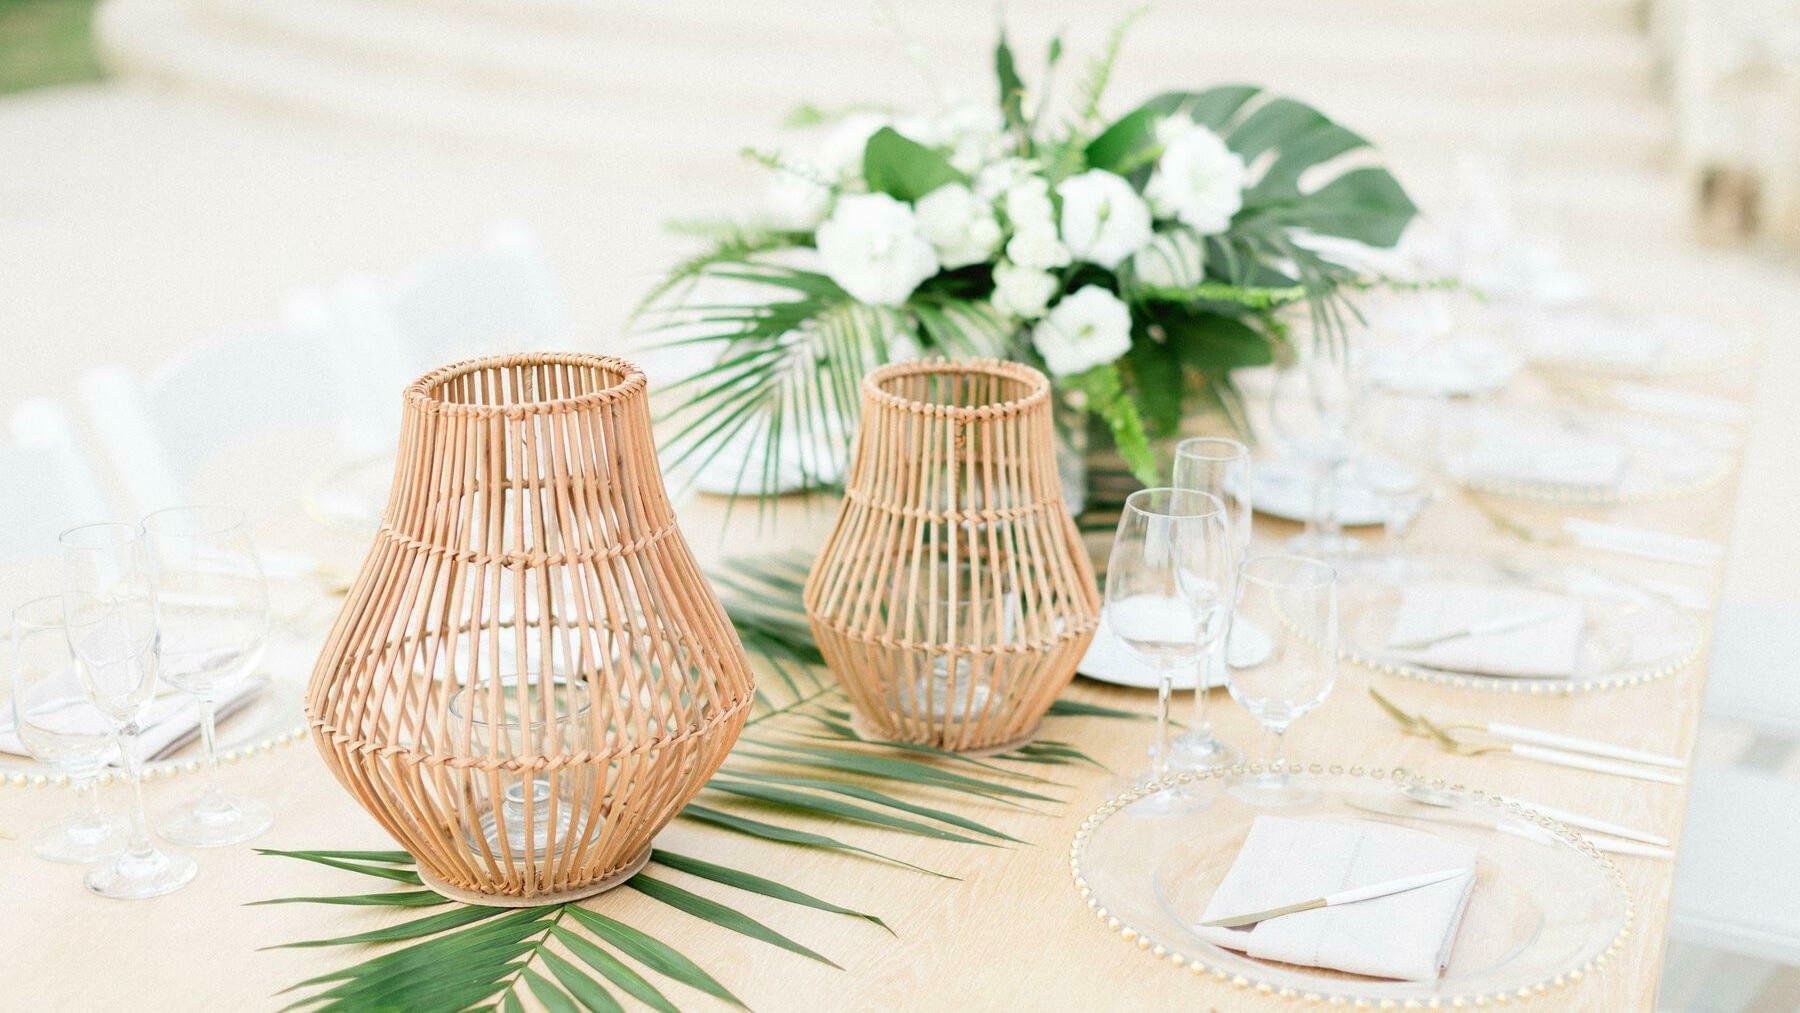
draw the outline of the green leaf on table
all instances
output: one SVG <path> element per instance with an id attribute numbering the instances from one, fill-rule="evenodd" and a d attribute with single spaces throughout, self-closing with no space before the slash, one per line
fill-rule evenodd
<path id="1" fill-rule="evenodd" d="M 580 1008 L 549 981 L 529 968 L 522 970 L 522 976 L 531 992 L 550 1013 L 581 1013 Z"/>
<path id="2" fill-rule="evenodd" d="M 599 983 L 553 952 L 543 951 L 541 957 L 556 979 L 583 1008 L 594 1013 L 623 1013 L 623 1006 L 607 992 Z"/>
<path id="3" fill-rule="evenodd" d="M 991 798 L 1009 797 L 1046 802 L 1058 801 L 1052 797 L 988 779 L 975 778 L 945 770 L 926 763 L 846 749 L 767 742 L 767 747 L 779 750 L 788 756 L 746 751 L 746 757 L 798 764 L 882 777 L 923 785 L 928 785 Z"/>
<path id="4" fill-rule="evenodd" d="M 1102 717 L 1131 720 L 1154 720 L 1152 715 L 1071 699 L 1061 698 L 1053 702 L 1047 716 L 1054 717 Z"/>
<path id="5" fill-rule="evenodd" d="M 857 911 L 828 902 L 782 883 L 739 870 L 657 848 L 652 855 L 652 860 L 669 868 L 739 889 L 801 906 L 866 920 L 892 933 L 884 921 L 875 915 Z"/>
<path id="6" fill-rule="evenodd" d="M 853 853 L 907 868 L 936 877 L 948 879 L 956 878 L 876 852 L 849 844 L 824 835 L 773 824 L 691 802 L 683 808 L 681 815 L 748 835 L 776 842 Z"/>
<path id="7" fill-rule="evenodd" d="M 628 881 L 627 885 L 652 898 L 691 915 L 841 970 L 841 966 L 828 958 L 736 910 L 675 885 L 640 874 Z"/>
<path id="8" fill-rule="evenodd" d="M 466 906 L 450 911 L 432 915 L 386 928 L 340 937 L 310 940 L 276 945 L 264 949 L 303 948 L 398 941 L 431 935 L 503 914 L 507 909 L 490 907 Z"/>
<path id="9" fill-rule="evenodd" d="M 943 153 L 904 136 L 890 127 L 881 127 L 866 142 L 863 159 L 864 176 L 871 191 L 885 193 L 903 201 L 915 201 L 948 183 L 965 181 L 965 177 L 953 167 Z"/>
<path id="10" fill-rule="evenodd" d="M 1015 843 L 1025 843 L 1018 839 L 968 818 L 948 811 L 906 801 L 864 786 L 826 779 L 799 777 L 788 775 L 728 768 L 721 773 L 735 779 L 759 781 L 839 794 L 932 819 L 991 837 Z"/>
<path id="11" fill-rule="evenodd" d="M 745 1008 L 742 1002 L 714 978 L 691 960 L 674 949 L 636 929 L 601 914 L 576 906 L 566 908 L 569 915 L 603 940 L 653 970 L 741 1008 Z"/>
<path id="12" fill-rule="evenodd" d="M 408 907 L 423 907 L 440 906 L 451 902 L 448 898 L 429 890 L 400 891 L 355 895 L 320 896 L 302 896 L 279 898 L 247 902 L 246 906 L 259 906 L 292 903 L 307 903 L 331 905 Z"/>
<path id="13" fill-rule="evenodd" d="M 422 881 L 416 872 L 408 869 L 366 864 L 337 858 L 326 852 L 287 851 L 255 848 L 257 854 L 293 858 L 346 871 L 356 872 L 373 877 L 387 879 L 416 886 L 422 885 Z"/>
<path id="14" fill-rule="evenodd" d="M 835 799 L 765 784 L 750 784 L 716 778 L 707 784 L 706 789 L 738 796 L 789 810 L 906 832 L 910 834 L 961 843 L 991 846 L 989 842 L 943 830 L 922 822 L 892 815 Z"/>
<path id="15" fill-rule="evenodd" d="M 591 941 L 559 925 L 552 929 L 552 934 L 579 959 L 613 982 L 626 992 L 661 1013 L 678 1013 L 677 1008 L 647 980 L 617 958 Z"/>

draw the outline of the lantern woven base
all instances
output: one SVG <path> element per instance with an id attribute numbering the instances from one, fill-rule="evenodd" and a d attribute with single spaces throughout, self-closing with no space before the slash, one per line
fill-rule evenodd
<path id="1" fill-rule="evenodd" d="M 494 894 L 458 887 L 442 880 L 433 874 L 422 864 L 416 868 L 424 887 L 456 901 L 483 906 L 517 908 L 544 906 L 583 899 L 623 885 L 646 865 L 651 857 L 652 847 L 647 845 L 640 854 L 619 871 L 596 881 L 561 891 L 536 893 L 529 896 Z"/>

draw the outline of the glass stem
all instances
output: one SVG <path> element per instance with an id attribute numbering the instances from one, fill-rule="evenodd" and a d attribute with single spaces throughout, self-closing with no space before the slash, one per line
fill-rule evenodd
<path id="1" fill-rule="evenodd" d="M 1287 764 L 1285 750 L 1285 726 L 1271 728 L 1271 747 L 1272 763 L 1277 772 L 1284 773 Z"/>
<path id="2" fill-rule="evenodd" d="M 1167 665 L 1159 667 L 1157 721 L 1156 737 L 1152 771 L 1154 778 L 1159 781 L 1166 777 L 1169 769 L 1170 742 L 1168 733 L 1173 677 L 1173 669 Z"/>
<path id="3" fill-rule="evenodd" d="M 75 797 L 75 807 L 73 817 L 74 825 L 80 827 L 98 827 L 103 823 L 104 818 L 99 805 L 97 785 L 97 778 L 90 775 L 74 779 L 73 786 Z"/>
<path id="4" fill-rule="evenodd" d="M 1212 732 L 1208 715 L 1208 688 L 1216 682 L 1222 681 L 1223 667 L 1225 660 L 1225 637 L 1221 637 L 1206 649 L 1199 666 L 1199 678 L 1195 687 L 1193 717 L 1189 734 L 1194 741 L 1203 743 L 1210 738 Z"/>
<path id="5" fill-rule="evenodd" d="M 1342 461 L 1335 453 L 1325 461 L 1316 484 L 1312 511 L 1314 523 L 1314 542 L 1318 551 L 1336 547 L 1341 537 L 1338 508 Z"/>
<path id="6" fill-rule="evenodd" d="M 203 761 L 205 768 L 205 783 L 202 791 L 201 806 L 210 809 L 222 808 L 225 804 L 225 797 L 219 779 L 216 745 L 216 705 L 210 694 L 197 696 L 203 749 Z"/>
<path id="7" fill-rule="evenodd" d="M 142 785 L 142 769 L 137 753 L 138 728 L 134 722 L 117 730 L 114 736 L 132 796 L 128 814 L 128 829 L 127 854 L 139 857 L 149 856 L 155 852 L 148 833 Z"/>

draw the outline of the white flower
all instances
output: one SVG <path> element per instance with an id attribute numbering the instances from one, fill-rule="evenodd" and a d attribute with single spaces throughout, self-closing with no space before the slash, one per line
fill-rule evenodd
<path id="1" fill-rule="evenodd" d="M 1231 217 L 1242 207 L 1242 189 L 1247 175 L 1244 160 L 1228 148 L 1218 135 L 1203 127 L 1194 126 L 1174 136 L 1165 148 L 1145 189 L 1145 195 L 1159 216 L 1177 218 L 1203 235 L 1219 234 L 1229 227 Z"/>
<path id="2" fill-rule="evenodd" d="M 921 282 L 938 271 L 938 261 L 931 245 L 920 233 L 912 208 L 884 193 L 842 196 L 829 219 L 817 230 L 816 243 L 826 274 L 849 294 L 864 303 L 892 305 L 902 304 Z"/>
<path id="3" fill-rule="evenodd" d="M 1088 285 L 1062 299 L 1032 331 L 1033 344 L 1045 360 L 1049 371 L 1056 376 L 1074 375 L 1116 360 L 1130 349 L 1131 314 L 1125 304 L 1109 291 L 1098 286 Z"/>
<path id="4" fill-rule="evenodd" d="M 920 231 L 936 249 L 942 266 L 948 270 L 986 261 L 1000 244 L 1002 231 L 990 208 L 985 203 L 978 201 L 967 187 L 957 183 L 948 183 L 917 200 L 916 214 Z"/>
<path id="5" fill-rule="evenodd" d="M 1004 260 L 996 264 L 993 272 L 995 288 L 992 300 L 995 307 L 1003 312 L 1021 319 L 1033 319 L 1043 314 L 1058 285 L 1057 278 L 1048 271 L 1020 266 Z"/>
<path id="6" fill-rule="evenodd" d="M 1090 170 L 1064 180 L 1057 189 L 1062 201 L 1061 231 L 1064 243 L 1076 258 L 1097 264 L 1110 270 L 1151 240 L 1151 212 L 1124 178 L 1103 170 Z"/>
<path id="7" fill-rule="evenodd" d="M 768 204 L 771 221 L 778 228 L 799 231 L 812 231 L 823 221 L 830 208 L 831 190 L 818 181 L 824 174 L 815 166 L 796 162 L 792 172 L 784 169 L 775 171 L 769 189 Z"/>
<path id="8" fill-rule="evenodd" d="M 1002 201 L 1009 223 L 1015 231 L 1024 231 L 1037 227 L 1048 227 L 1054 230 L 1054 208 L 1049 195 L 1049 186 L 1044 178 L 1034 175 L 1025 175 L 1007 188 Z"/>
<path id="9" fill-rule="evenodd" d="M 1178 228 L 1158 235 L 1131 258 L 1131 269 L 1138 282 L 1160 288 L 1191 288 L 1200 284 L 1204 279 L 1205 250 L 1201 237 L 1188 228 Z"/>
<path id="10" fill-rule="evenodd" d="M 1158 120 L 1154 129 L 1155 138 L 1159 147 L 1165 148 L 1181 137 L 1201 127 L 1186 113 L 1177 113 Z"/>
<path id="11" fill-rule="evenodd" d="M 1006 244 L 1006 255 L 1011 261 L 1022 266 L 1036 268 L 1049 268 L 1067 266 L 1071 261 L 1071 254 L 1058 238 L 1054 224 L 1046 222 L 1029 226 L 1018 232 Z"/>
<path id="12" fill-rule="evenodd" d="M 982 168 L 975 174 L 974 191 L 977 197 L 990 202 L 997 201 L 1013 186 L 1034 175 L 1037 168 L 1035 163 L 1029 160 L 1014 157 L 1001 159 Z"/>

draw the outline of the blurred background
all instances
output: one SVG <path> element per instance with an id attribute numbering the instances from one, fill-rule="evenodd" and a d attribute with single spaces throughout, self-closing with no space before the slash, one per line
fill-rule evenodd
<path id="1" fill-rule="evenodd" d="M 0 0 L 0 419 L 27 405 L 104 400 L 106 388 L 87 379 L 102 364 L 142 375 L 216 334 L 309 327 L 371 300 L 400 305 L 405 292 L 458 289 L 457 265 L 505 264 L 533 294 L 524 314 L 565 346 L 623 353 L 630 309 L 692 245 L 670 223 L 735 215 L 761 206 L 766 178 L 739 150 L 782 147 L 794 111 L 988 96 L 995 7 L 931 0 L 895 5 L 798 0 L 738 4 L 572 0 Z M 1793 339 L 1800 278 L 1800 3 L 1786 0 L 1215 0 L 1159 5 L 1136 28 L 1111 90 L 1118 108 L 1161 90 L 1248 79 L 1299 96 L 1377 143 L 1427 215 L 1468 200 L 1471 176 L 1484 179 L 1506 230 L 1588 283 L 1601 302 L 1609 290 L 1666 292 L 1670 310 L 1704 302 L 1710 323 L 1762 342 L 1762 377 L 1720 623 L 1753 649 L 1735 664 L 1782 675 L 1776 695 L 1793 708 L 1800 535 L 1776 483 L 1800 451 L 1793 391 L 1800 366 Z M 1670 1009 L 1800 1009 L 1800 904 L 1737 926 L 1681 888 L 1661 1001 Z M 1700 762 L 1766 786 L 1800 780 L 1799 715 L 1732 687 L 1728 658 L 1717 657 Z M 1097 48 L 1128 5 L 1011 0 L 1005 11 L 1016 50 L 1038 54 L 1058 30 L 1077 53 Z M 1799 895 L 1800 827 L 1735 851 L 1690 838 L 1682 861 L 1776 873 L 1765 885 Z M 396 399 L 394 390 L 352 391 L 343 395 Z M 87 420 L 72 438 L 95 439 Z"/>

